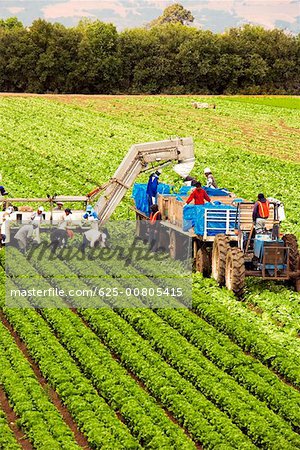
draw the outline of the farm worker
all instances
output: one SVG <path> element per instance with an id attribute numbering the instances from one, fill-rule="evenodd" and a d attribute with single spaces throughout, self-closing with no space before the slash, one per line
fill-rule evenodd
<path id="1" fill-rule="evenodd" d="M 1 235 L 0 237 L 1 241 L 1 246 L 5 245 L 6 237 L 9 232 L 8 228 L 9 226 L 10 213 L 6 212 L 3 214 L 3 221 L 1 225 Z"/>
<path id="2" fill-rule="evenodd" d="M 150 217 L 149 241 L 150 246 L 152 250 L 154 252 L 158 250 L 159 225 L 161 220 L 162 220 L 162 216 L 158 206 L 157 204 L 153 204 L 150 209 L 151 210 Z"/>
<path id="3" fill-rule="evenodd" d="M 63 202 L 58 201 L 57 203 L 56 201 L 56 205 L 58 205 L 52 210 L 57 211 L 62 211 L 63 207 Z"/>
<path id="4" fill-rule="evenodd" d="M 211 200 L 207 193 L 206 192 L 202 187 L 200 182 L 197 182 L 196 185 L 195 189 L 192 191 L 185 204 L 184 203 L 184 207 L 188 204 L 193 200 L 195 205 L 202 205 L 206 202 L 204 201 L 211 202 Z"/>
<path id="5" fill-rule="evenodd" d="M 72 238 L 75 236 L 74 235 L 73 231 L 68 228 L 72 225 L 72 212 L 70 208 L 66 208 L 63 215 L 62 214 L 61 221 L 59 227 L 60 230 L 65 230 L 66 240 L 66 242 L 68 238 Z"/>
<path id="6" fill-rule="evenodd" d="M 71 217 L 72 212 L 70 208 L 66 208 L 60 219 L 59 229 L 64 229 L 66 230 L 68 226 L 70 226 L 72 223 L 72 215 Z"/>
<path id="7" fill-rule="evenodd" d="M 281 201 L 275 198 L 269 197 L 268 196 L 267 201 L 270 203 L 275 203 L 273 204 L 277 205 L 278 210 L 278 221 L 281 222 L 285 220 L 286 219 L 284 205 Z"/>
<path id="8" fill-rule="evenodd" d="M 209 169 L 208 167 L 204 169 L 204 175 L 205 175 L 207 180 L 206 187 L 214 188 L 218 188 L 217 184 L 211 172 L 210 167 Z"/>
<path id="9" fill-rule="evenodd" d="M 44 207 L 43 206 L 39 206 L 36 212 L 33 213 L 31 217 L 31 221 L 35 223 L 36 224 L 40 224 L 42 222 L 43 218 Z"/>
<path id="10" fill-rule="evenodd" d="M 91 248 L 94 248 L 96 244 L 100 244 L 98 245 L 103 248 L 106 247 L 106 241 L 107 237 L 106 234 L 100 231 L 98 225 L 98 223 L 99 222 L 95 221 L 91 223 L 91 228 L 83 234 L 82 252 L 83 250 L 83 253 L 85 249 L 88 244 Z"/>
<path id="11" fill-rule="evenodd" d="M 51 234 L 51 243 L 54 247 L 55 248 L 59 247 L 63 247 L 67 245 L 68 237 L 73 238 L 74 235 L 72 230 L 68 229 L 68 228 L 72 223 L 72 218 L 71 216 L 72 212 L 70 208 L 66 208 L 60 219 L 59 225 Z"/>
<path id="12" fill-rule="evenodd" d="M 8 195 L 8 193 L 2 184 L 1 186 L 0 184 L 0 192 L 2 196 Z M 2 180 L 2 176 L 0 173 L 0 183 Z"/>
<path id="13" fill-rule="evenodd" d="M 35 211 L 31 217 L 31 222 L 34 226 L 34 233 L 33 240 L 38 244 L 40 244 L 41 240 L 40 239 L 40 225 L 43 220 L 43 216 L 44 208 L 41 206 L 39 206 L 36 212 Z"/>
<path id="14" fill-rule="evenodd" d="M 190 176 L 186 176 L 188 177 L 184 178 L 184 183 L 187 187 L 188 186 L 194 187 L 196 185 L 197 181 L 196 179 Z"/>
<path id="15" fill-rule="evenodd" d="M 34 230 L 37 226 L 32 224 L 26 224 L 28 225 L 23 225 L 17 232 L 14 237 L 17 241 L 20 249 L 23 253 L 26 251 L 28 243 L 33 236 Z"/>
<path id="16" fill-rule="evenodd" d="M 93 205 L 88 205 L 86 209 L 86 211 L 83 216 L 83 219 L 90 220 L 98 220 L 98 216 L 96 212 L 92 206 Z"/>
<path id="17" fill-rule="evenodd" d="M 14 207 L 11 205 L 7 207 L 5 211 L 5 212 L 9 214 L 9 217 L 14 211 Z"/>
<path id="18" fill-rule="evenodd" d="M 258 194 L 257 200 L 254 206 L 252 215 L 253 221 L 255 228 L 257 234 L 262 233 L 265 231 L 266 221 L 268 219 L 270 210 L 269 207 L 269 202 L 265 197 L 263 193 L 259 193 L 261 194 Z"/>
<path id="19" fill-rule="evenodd" d="M 151 174 L 148 181 L 146 193 L 150 210 L 151 210 L 151 206 L 155 204 L 156 202 L 156 197 L 158 188 L 159 180 L 159 179 L 161 172 L 162 171 L 158 170 L 156 172 Z"/>

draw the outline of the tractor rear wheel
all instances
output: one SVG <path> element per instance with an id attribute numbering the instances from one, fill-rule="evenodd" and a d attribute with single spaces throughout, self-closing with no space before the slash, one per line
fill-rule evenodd
<path id="1" fill-rule="evenodd" d="M 283 236 L 283 239 L 285 246 L 289 248 L 289 269 L 292 273 L 293 272 L 297 271 L 298 266 L 299 252 L 297 239 L 295 235 L 291 234 L 287 234 Z"/>
<path id="2" fill-rule="evenodd" d="M 209 277 L 211 273 L 211 259 L 210 254 L 205 246 L 201 246 L 198 250 L 196 254 L 195 263 L 195 267 L 196 271 L 202 273 L 204 277 Z"/>
<path id="3" fill-rule="evenodd" d="M 237 296 L 241 296 L 243 293 L 245 282 L 245 268 L 244 255 L 242 251 L 238 248 L 230 248 L 227 253 L 226 259 L 225 278 L 225 282 L 227 289 L 233 291 Z"/>
<path id="4" fill-rule="evenodd" d="M 226 257 L 227 253 L 230 248 L 229 239 L 224 235 L 220 234 L 215 237 L 213 244 L 212 255 L 212 277 L 221 285 L 225 285 L 225 273 Z"/>

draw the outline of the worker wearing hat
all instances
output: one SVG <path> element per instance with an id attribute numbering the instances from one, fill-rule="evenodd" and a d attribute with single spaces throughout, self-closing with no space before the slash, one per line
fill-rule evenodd
<path id="1" fill-rule="evenodd" d="M 36 224 L 40 224 L 43 219 L 44 206 L 39 206 L 36 212 L 35 211 L 31 217 L 31 221 L 35 223 Z"/>
<path id="2" fill-rule="evenodd" d="M 148 181 L 147 188 L 146 192 L 149 206 L 150 211 L 152 205 L 156 204 L 156 199 L 159 181 L 159 178 L 161 174 L 161 170 L 157 170 L 157 171 L 151 174 Z"/>
<path id="3" fill-rule="evenodd" d="M 66 208 L 61 216 L 58 226 L 53 229 L 50 235 L 51 245 L 54 251 L 57 248 L 62 248 L 67 247 L 68 239 L 74 237 L 73 231 L 69 228 L 72 224 L 72 218 L 71 216 L 72 212 L 70 208 Z"/>
<path id="4" fill-rule="evenodd" d="M 54 211 L 62 211 L 63 207 L 63 202 L 57 201 L 56 204 L 57 205 L 54 209 Z"/>
<path id="5" fill-rule="evenodd" d="M 86 210 L 86 211 L 83 215 L 83 219 L 88 220 L 98 220 L 98 216 L 96 212 L 92 206 L 93 205 L 87 205 Z"/>
<path id="6" fill-rule="evenodd" d="M 70 226 L 72 222 L 72 218 L 71 216 L 72 212 L 70 208 L 66 208 L 63 213 L 60 220 L 59 229 L 62 229 L 67 230 L 68 226 Z"/>
<path id="7" fill-rule="evenodd" d="M 40 239 L 40 230 L 39 230 L 41 223 L 44 219 L 43 215 L 44 211 L 44 207 L 43 206 L 39 206 L 36 212 L 35 211 L 31 217 L 31 224 L 33 225 L 34 229 L 34 231 L 32 235 L 32 238 L 35 243 L 40 244 L 41 240 Z"/>
<path id="8" fill-rule="evenodd" d="M 206 187 L 213 188 L 213 189 L 217 189 L 218 187 L 216 182 L 209 167 L 208 167 L 204 169 L 204 175 L 205 175 L 207 180 Z"/>

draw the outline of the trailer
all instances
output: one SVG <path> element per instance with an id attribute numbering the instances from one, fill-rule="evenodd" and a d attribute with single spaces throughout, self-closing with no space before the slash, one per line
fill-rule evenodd
<path id="1" fill-rule="evenodd" d="M 293 282 L 296 291 L 300 292 L 300 261 L 298 244 L 295 236 L 291 234 L 281 234 L 278 216 L 278 205 L 270 202 L 270 216 L 266 222 L 266 230 L 261 234 L 255 234 L 252 218 L 253 203 L 242 199 L 238 199 L 231 193 L 221 196 L 219 190 L 215 190 L 216 194 L 211 190 L 209 194 L 213 202 L 202 205 L 188 205 L 183 207 L 186 196 L 158 194 L 157 201 L 162 217 L 160 232 L 159 240 L 164 242 L 164 249 L 168 251 L 172 258 L 179 259 L 186 256 L 186 246 L 189 239 L 191 243 L 191 252 L 194 270 L 200 272 L 206 277 L 211 276 L 218 282 L 220 286 L 225 286 L 239 297 L 243 294 L 245 283 L 245 278 L 250 276 L 270 280 L 289 281 Z M 147 214 L 134 207 L 137 223 L 137 235 L 145 238 L 149 224 Z"/>

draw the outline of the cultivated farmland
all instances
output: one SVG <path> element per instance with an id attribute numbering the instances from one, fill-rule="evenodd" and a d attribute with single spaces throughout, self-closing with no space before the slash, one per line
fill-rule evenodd
<path id="1" fill-rule="evenodd" d="M 147 274 L 153 270 L 146 261 L 127 265 L 114 256 L 99 265 L 95 273 L 93 260 L 67 261 L 59 257 L 53 260 L 46 251 L 41 259 L 32 254 L 30 259 L 12 248 L 14 264 L 5 268 L 5 252 L 1 249 L 0 329 L 0 447 L 6 450 L 17 448 L 45 450 L 82 448 L 99 449 L 255 449 L 300 449 L 300 295 L 287 285 L 248 279 L 244 300 L 237 300 L 231 293 L 198 274 L 193 276 L 193 308 L 128 308 L 127 298 L 117 309 L 113 299 L 101 308 L 85 308 L 84 301 L 70 309 L 61 307 L 61 300 L 50 298 L 50 308 L 32 309 L 32 298 L 22 298 L 22 308 L 5 307 L 5 288 L 26 287 L 26 277 L 36 277 L 43 288 L 67 288 L 70 278 L 73 287 L 83 289 L 100 284 L 97 278 L 117 276 L 122 288 L 122 279 L 133 275 L 137 286 L 152 285 L 152 281 L 142 277 L 147 265 Z M 0 100 L 0 142 L 3 183 L 12 197 L 42 197 L 48 194 L 85 194 L 111 177 L 129 147 L 134 143 L 166 139 L 171 136 L 194 136 L 197 163 L 192 174 L 203 180 L 203 168 L 210 165 L 220 186 L 228 188 L 239 196 L 254 200 L 258 192 L 283 199 L 287 217 L 283 229 L 300 237 L 300 125 L 300 98 L 226 97 L 207 98 L 193 97 L 166 97 L 2 96 Z M 129 194 L 117 210 L 113 218 L 126 219 L 132 215 L 129 209 L 131 200 Z M 198 110 L 192 108 L 192 101 L 215 102 L 216 109 Z M 179 185 L 180 181 L 170 169 L 165 169 L 162 181 Z M 161 276 L 168 277 L 171 264 L 166 260 L 160 264 Z M 151 304 L 151 298 L 143 296 L 143 307 Z M 175 270 L 181 271 L 180 263 L 174 262 Z"/>

